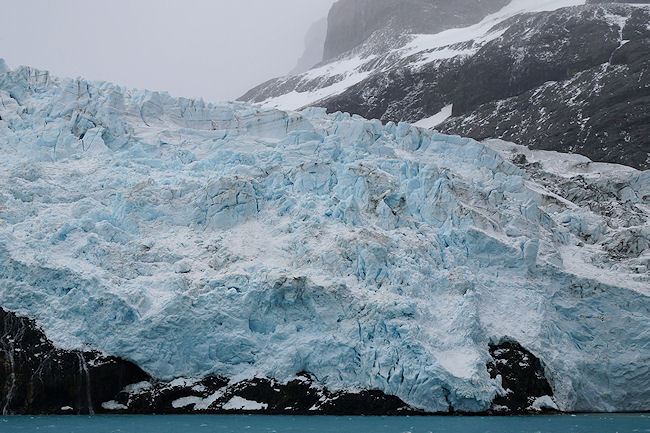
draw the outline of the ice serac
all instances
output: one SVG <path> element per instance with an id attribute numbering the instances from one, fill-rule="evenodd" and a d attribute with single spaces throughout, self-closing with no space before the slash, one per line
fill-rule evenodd
<path id="1" fill-rule="evenodd" d="M 111 84 L 54 78 L 46 72 L 23 67 L 0 75 L 0 307 L 35 320 L 59 349 L 94 350 L 133 361 L 157 379 L 224 377 L 232 383 L 260 378 L 289 384 L 303 371 L 332 393 L 345 390 L 379 391 L 425 411 L 485 411 L 506 394 L 517 376 L 510 367 L 486 367 L 512 358 L 543 369 L 536 391 L 517 404 L 583 411 L 646 410 L 650 403 L 650 270 L 650 173 L 621 166 L 594 163 L 583 157 L 535 151 L 500 141 L 481 142 L 412 127 L 315 109 L 289 113 L 240 103 L 214 105 L 155 92 L 127 90 Z M 209 404 L 217 398 L 206 393 L 177 396 L 176 406 Z M 125 401 L 92 401 L 97 406 L 121 409 Z M 252 402 L 253 395 L 235 396 Z"/>

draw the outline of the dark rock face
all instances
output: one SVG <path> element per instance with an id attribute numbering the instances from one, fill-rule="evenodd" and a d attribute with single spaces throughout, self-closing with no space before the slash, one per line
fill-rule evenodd
<path id="1" fill-rule="evenodd" d="M 101 402 L 112 399 L 128 384 L 147 379 L 148 375 L 135 365 L 127 361 L 112 357 L 106 357 L 94 352 L 65 351 L 56 348 L 45 337 L 33 321 L 19 317 L 0 308 L 0 405 L 3 414 L 17 414 L 88 413 L 101 412 Z"/>
<path id="2" fill-rule="evenodd" d="M 491 101 L 504 99 L 537 87 L 549 81 L 561 81 L 574 77 L 576 73 L 606 63 L 619 44 L 618 37 L 618 30 L 603 20 L 592 20 L 589 16 L 593 11 L 586 10 L 575 15 L 561 12 L 522 17 L 514 21 L 503 37 L 488 44 L 474 56 L 467 61 L 458 72 L 458 85 L 454 91 L 454 116 L 467 114 L 482 104 Z"/>
<path id="3" fill-rule="evenodd" d="M 399 30 L 373 36 L 364 43 L 362 55 L 375 54 L 376 60 L 364 66 L 364 72 L 378 71 L 343 92 L 313 103 L 332 112 L 341 111 L 381 120 L 414 122 L 435 115 L 448 105 L 453 105 L 452 117 L 435 128 L 442 132 L 478 139 L 499 138 L 537 149 L 582 154 L 595 161 L 619 163 L 643 170 L 650 169 L 650 30 L 650 8 L 593 0 L 587 5 L 564 8 L 553 11 L 521 14 L 496 25 L 492 30 L 504 32 L 501 36 L 484 44 L 473 54 L 438 60 L 413 68 L 408 58 L 396 61 L 389 51 L 402 45 L 409 32 L 426 32 L 416 25 L 394 24 Z M 241 100 L 259 102 L 295 91 L 307 92 L 326 87 L 336 82 L 338 77 L 325 76 L 319 77 L 296 76 L 272 80 L 249 91 Z M 361 2 L 342 2 L 338 7 L 367 7 L 366 12 L 352 12 L 330 24 L 330 30 L 337 35 L 345 34 L 343 23 L 350 26 L 364 14 L 378 13 L 379 7 Z M 462 51 L 472 48 L 472 41 L 451 45 L 450 49 Z M 329 21 L 338 14 L 334 7 Z M 361 32 L 365 25 L 359 25 L 354 31 Z M 411 11 L 424 9 L 409 5 Z"/>
<path id="4" fill-rule="evenodd" d="M 130 387 L 117 396 L 115 409 L 111 413 L 137 413 L 141 414 L 164 413 L 212 413 L 216 414 L 225 413 L 284 414 L 303 415 L 402 415 L 423 413 L 410 407 L 398 398 L 376 391 L 362 391 L 358 393 L 332 392 L 317 385 L 312 377 L 307 373 L 302 373 L 295 379 L 285 384 L 266 378 L 257 378 L 232 384 L 225 378 L 210 377 L 199 380 L 178 380 L 170 382 L 145 383 Z"/>
<path id="5" fill-rule="evenodd" d="M 650 150 L 650 117 L 647 109 L 650 104 L 649 77 L 639 72 L 632 72 L 627 66 L 609 66 L 586 71 L 565 83 L 552 83 L 504 101 L 491 102 L 480 106 L 471 114 L 451 119 L 439 128 L 443 132 L 459 134 L 480 140 L 493 137 L 527 145 L 531 148 L 583 154 L 595 161 L 615 162 L 641 169 L 650 169 L 648 154 Z M 581 94 L 585 88 L 593 88 L 598 85 L 601 90 L 587 101 Z"/>
<path id="6" fill-rule="evenodd" d="M 555 67 L 557 75 L 562 75 L 570 67 L 571 74 L 550 78 L 545 83 L 535 82 L 536 86 L 521 92 L 509 92 L 509 87 L 494 80 L 488 84 L 497 88 L 506 89 L 503 94 L 506 98 L 495 96 L 487 103 L 485 98 L 473 101 L 462 98 L 459 106 L 454 105 L 455 116 L 439 128 L 444 132 L 462 134 L 479 140 L 494 137 L 526 145 L 531 148 L 583 154 L 595 161 L 615 162 L 641 169 L 650 169 L 650 77 L 647 72 L 650 68 L 650 31 L 646 24 L 650 18 L 648 11 L 634 10 L 622 31 L 624 40 L 630 41 L 621 46 L 612 31 L 617 29 L 594 28 L 588 33 L 581 24 L 580 33 L 590 35 L 567 53 L 586 53 L 592 65 L 572 63 L 562 58 Z M 513 83 L 528 82 L 515 74 L 509 73 Z M 542 71 L 541 67 L 535 66 L 535 71 Z M 547 70 L 553 75 L 552 67 Z"/>
<path id="7" fill-rule="evenodd" d="M 555 11 L 518 16 L 503 24 L 509 27 L 503 36 L 486 44 L 474 55 L 465 59 L 456 58 L 430 64 L 415 70 L 405 67 L 374 75 L 343 93 L 317 103 L 331 111 L 345 111 L 385 121 L 415 121 L 435 114 L 448 104 L 453 104 L 453 117 L 438 127 L 441 132 L 466 136 L 477 139 L 500 138 L 533 148 L 582 154 L 596 161 L 621 163 L 640 169 L 650 169 L 650 76 L 647 72 L 650 66 L 650 10 L 610 4 L 567 8 Z M 617 15 L 626 18 L 623 29 L 607 17 Z"/>
<path id="8" fill-rule="evenodd" d="M 492 378 L 496 378 L 499 374 L 502 379 L 502 386 L 506 393 L 495 398 L 491 410 L 495 413 L 524 414 L 531 412 L 530 407 L 538 397 L 553 395 L 553 391 L 545 377 L 543 368 L 539 359 L 516 342 L 505 341 L 499 344 L 490 346 L 490 352 L 494 360 L 487 368 Z"/>
<path id="9" fill-rule="evenodd" d="M 497 11 L 509 3 L 509 0 L 457 0 L 453 1 L 443 0 L 339 0 L 330 11 L 328 19 L 328 29 L 323 60 L 330 60 L 362 44 L 377 30 L 390 29 L 396 32 L 425 33 L 423 34 L 435 33 L 451 28 L 467 26 L 478 22 L 489 14 Z"/>

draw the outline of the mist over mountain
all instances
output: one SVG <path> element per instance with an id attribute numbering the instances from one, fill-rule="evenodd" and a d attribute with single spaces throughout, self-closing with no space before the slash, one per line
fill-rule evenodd
<path id="1" fill-rule="evenodd" d="M 389 29 L 396 33 L 437 33 L 447 29 L 475 24 L 487 15 L 497 11 L 508 3 L 508 0 L 458 0 L 454 1 L 440 0 L 339 0 L 332 6 L 328 18 L 328 27 L 323 60 L 330 60 L 362 44 L 376 31 Z"/>
<path id="2" fill-rule="evenodd" d="M 303 54 L 298 60 L 297 64 L 289 74 L 292 75 L 303 73 L 322 61 L 324 52 L 328 26 L 327 23 L 327 19 L 325 17 L 312 24 L 305 37 L 305 48 Z"/>

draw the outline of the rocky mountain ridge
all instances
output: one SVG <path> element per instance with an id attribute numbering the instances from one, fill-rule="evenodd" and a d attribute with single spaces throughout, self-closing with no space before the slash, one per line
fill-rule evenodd
<path id="1" fill-rule="evenodd" d="M 408 121 L 445 132 L 478 139 L 499 138 L 525 145 L 531 148 L 583 154 L 596 161 L 616 162 L 641 169 L 650 168 L 649 116 L 650 86 L 648 70 L 650 66 L 650 5 L 641 2 L 620 4 L 610 3 L 587 4 L 573 0 L 542 2 L 513 0 L 507 6 L 472 26 L 431 35 L 412 34 L 407 27 L 400 33 L 393 30 L 376 30 L 367 40 L 336 59 L 303 74 L 273 80 L 250 91 L 240 99 L 285 109 L 296 109 L 307 106 L 324 106 L 331 112 L 342 111 L 387 121 Z"/>

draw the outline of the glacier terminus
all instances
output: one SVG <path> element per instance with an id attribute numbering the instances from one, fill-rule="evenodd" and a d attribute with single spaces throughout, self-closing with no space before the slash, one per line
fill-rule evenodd
<path id="1" fill-rule="evenodd" d="M 650 409 L 650 172 L 607 163 L 595 163 L 582 156 L 535 150 L 498 140 L 480 142 L 400 123 L 382 122 L 316 108 L 287 112 L 244 103 L 212 104 L 156 92 L 125 89 L 109 83 L 59 78 L 27 66 L 11 70 L 1 61 L 0 72 L 0 306 L 18 316 L 31 318 L 58 350 L 99 353 L 130 361 L 152 377 L 124 391 L 130 395 L 154 386 L 154 380 L 186 387 L 174 400 L 175 407 L 264 410 L 269 403 L 240 396 L 221 398 L 229 385 L 257 379 L 285 385 L 308 374 L 314 386 L 336 392 L 376 391 L 399 399 L 410 408 L 427 412 L 482 412 L 499 409 L 495 402 L 512 392 L 503 373 L 491 374 L 489 365 L 499 367 L 498 354 L 521 348 L 519 365 L 533 355 L 550 389 L 526 403 L 532 410 L 587 411 L 641 411 Z M 93 401 L 107 411 L 128 409 L 128 401 Z M 226 378 L 209 395 L 200 381 L 207 377 Z M 16 389 L 18 379 L 7 376 L 3 390 Z"/>

